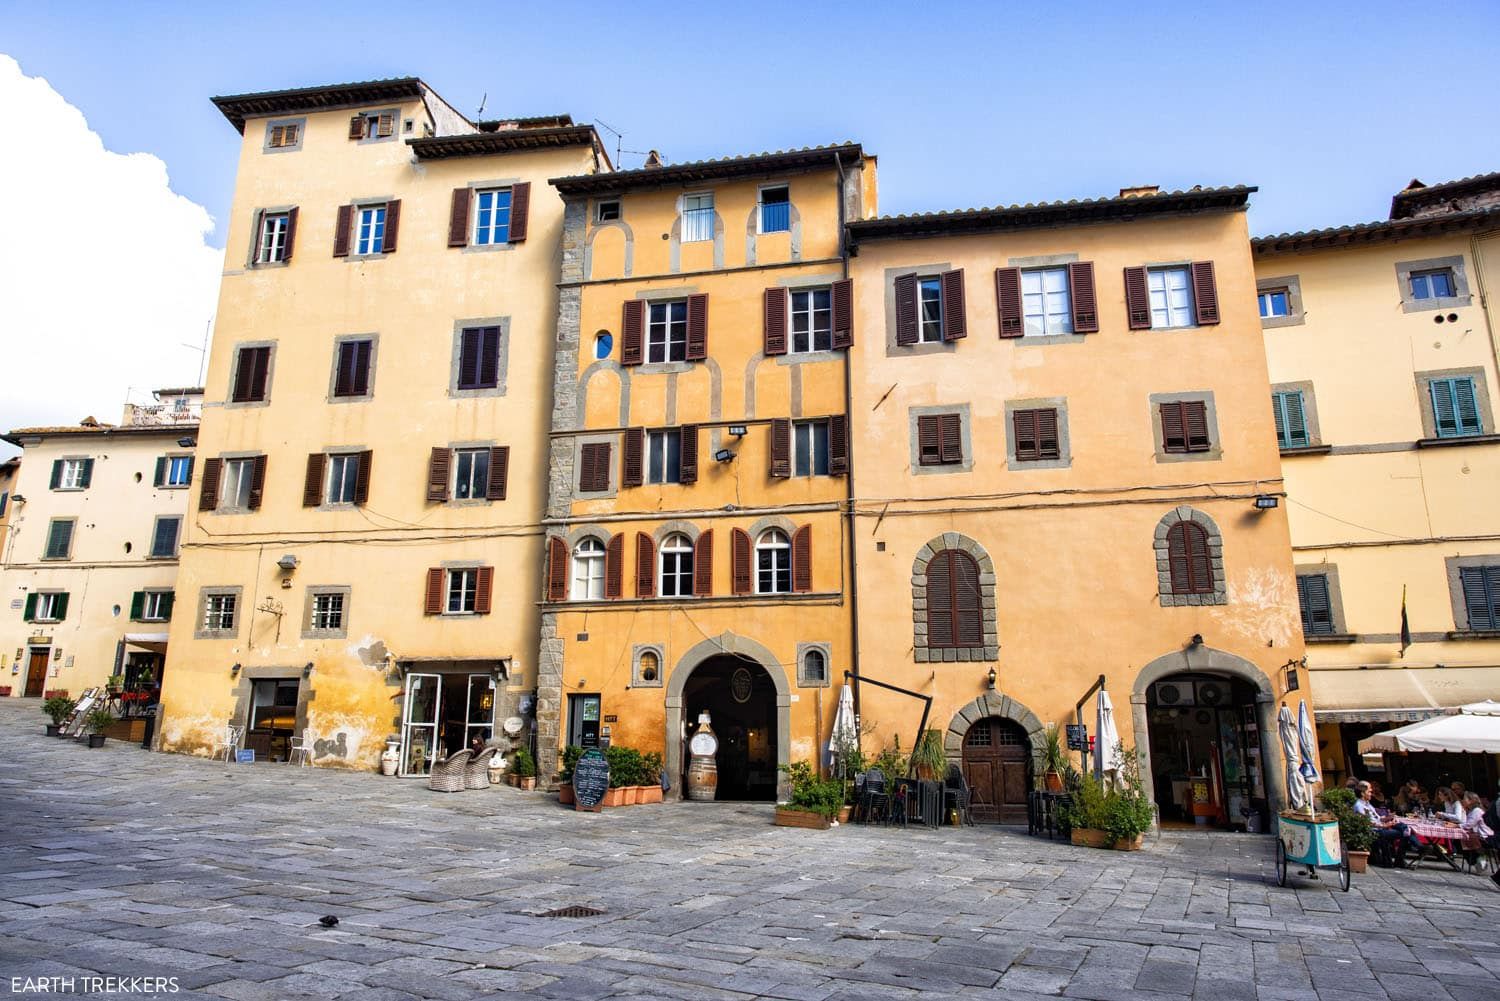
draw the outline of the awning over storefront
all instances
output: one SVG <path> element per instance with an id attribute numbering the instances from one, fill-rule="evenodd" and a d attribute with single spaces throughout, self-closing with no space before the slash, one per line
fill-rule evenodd
<path id="1" fill-rule="evenodd" d="M 1377 734 L 1360 741 L 1358 747 L 1361 754 L 1375 753 L 1430 752 L 1500 754 L 1500 702 L 1487 701 L 1464 706 L 1455 712 Z"/>
<path id="2" fill-rule="evenodd" d="M 1320 723 L 1364 722 L 1415 722 L 1441 715 L 1447 709 L 1490 698 L 1500 691 L 1500 666 L 1446 667 L 1317 669 L 1310 672 L 1316 716 Z"/>
<path id="3" fill-rule="evenodd" d="M 169 638 L 167 633 L 126 633 L 123 638 L 126 644 L 158 652 L 165 652 Z"/>

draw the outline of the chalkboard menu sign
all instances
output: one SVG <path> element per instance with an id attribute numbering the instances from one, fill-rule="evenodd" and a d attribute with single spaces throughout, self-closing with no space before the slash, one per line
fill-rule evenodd
<path id="1" fill-rule="evenodd" d="M 608 789 L 609 775 L 608 764 L 602 753 L 595 749 L 589 749 L 583 754 L 574 765 L 573 780 L 576 810 L 598 811 Z"/>
<path id="2" fill-rule="evenodd" d="M 1069 750 L 1089 750 L 1089 744 L 1086 725 L 1080 725 L 1070 724 L 1065 726 L 1067 746 Z"/>

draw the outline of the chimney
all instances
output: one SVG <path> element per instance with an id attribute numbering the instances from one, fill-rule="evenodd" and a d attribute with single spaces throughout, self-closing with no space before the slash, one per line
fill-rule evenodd
<path id="1" fill-rule="evenodd" d="M 99 422 L 94 416 L 87 416 L 80 421 L 80 426 L 90 428 L 99 427 Z"/>
<path id="2" fill-rule="evenodd" d="M 1155 195 L 1159 193 L 1159 186 L 1155 185 L 1141 185 L 1143 186 L 1125 187 L 1120 189 L 1119 198 L 1134 198 Z"/>
<path id="3" fill-rule="evenodd" d="M 647 153 L 643 167 L 649 169 L 656 169 L 664 166 L 664 161 L 659 152 L 653 149 Z"/>

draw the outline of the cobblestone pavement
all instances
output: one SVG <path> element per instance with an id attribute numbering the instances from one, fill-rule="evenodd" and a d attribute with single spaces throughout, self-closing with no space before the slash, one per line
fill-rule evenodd
<path id="1" fill-rule="evenodd" d="M 1500 894 L 1488 879 L 1436 870 L 1358 874 L 1348 895 L 1303 879 L 1285 890 L 1274 886 L 1269 838 L 1169 833 L 1136 854 L 1093 851 L 992 829 L 892 830 L 845 827 L 826 832 L 775 828 L 767 806 L 668 804 L 577 815 L 547 796 L 503 787 L 452 795 L 429 792 L 421 783 L 269 764 L 234 766 L 144 751 L 114 742 L 98 750 L 44 737 L 36 702 L 0 701 L 0 973 L 9 978 L 101 975 L 178 978 L 179 997 L 408 999 L 649 997 L 706 999 L 1031 998 L 1056 995 L 1101 1001 L 1339 1001 L 1500 998 Z M 577 903 L 604 911 L 582 920 L 538 917 L 545 911 Z M 333 930 L 317 923 L 328 913 L 341 919 Z"/>

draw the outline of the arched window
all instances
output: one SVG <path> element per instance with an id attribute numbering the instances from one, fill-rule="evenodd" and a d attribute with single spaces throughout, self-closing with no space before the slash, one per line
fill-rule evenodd
<path id="1" fill-rule="evenodd" d="M 649 683 L 656 683 L 659 679 L 659 655 L 654 651 L 647 650 L 641 653 L 639 659 L 639 675 L 642 682 Z"/>
<path id="2" fill-rule="evenodd" d="M 929 562 L 926 571 L 928 639 L 928 647 L 974 647 L 983 645 L 983 623 L 978 562 L 967 553 L 957 549 L 945 549 L 936 553 Z"/>
<path id="3" fill-rule="evenodd" d="M 1171 583 L 1171 593 L 1178 595 L 1205 594 L 1214 592 L 1214 578 L 1207 531 L 1199 524 L 1189 521 L 1180 521 L 1170 527 L 1167 534 L 1167 544 Z"/>
<path id="4" fill-rule="evenodd" d="M 581 540 L 573 550 L 571 600 L 591 600 L 604 598 L 605 547 L 598 539 L 591 537 Z"/>
<path id="5" fill-rule="evenodd" d="M 777 529 L 768 529 L 759 536 L 756 543 L 756 593 L 790 593 L 792 589 L 791 572 L 791 547 L 787 534 Z"/>
<path id="6" fill-rule="evenodd" d="M 611 333 L 607 331 L 601 330 L 595 335 L 594 349 L 595 357 L 600 360 L 608 358 L 611 353 L 613 345 L 613 337 Z"/>
<path id="7" fill-rule="evenodd" d="M 683 597 L 693 595 L 693 545 L 686 536 L 675 532 L 663 541 L 659 556 L 660 578 L 659 594 L 663 597 Z"/>
<path id="8" fill-rule="evenodd" d="M 804 683 L 813 684 L 819 684 L 827 681 L 826 662 L 823 652 L 817 649 L 810 649 L 804 654 L 803 677 Z"/>

